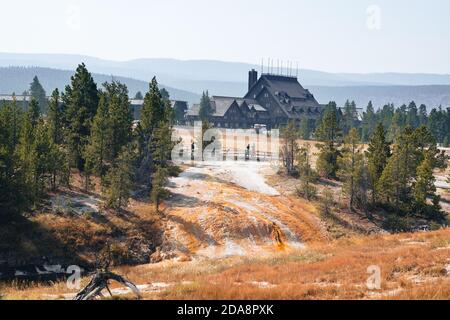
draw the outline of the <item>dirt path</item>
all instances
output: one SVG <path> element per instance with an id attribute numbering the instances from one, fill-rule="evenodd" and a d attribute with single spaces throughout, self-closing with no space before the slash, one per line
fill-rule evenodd
<path id="1" fill-rule="evenodd" d="M 172 195 L 165 213 L 167 220 L 167 229 L 161 253 L 171 256 L 221 258 L 234 255 L 243 256 L 262 255 L 301 247 L 314 235 L 320 235 L 319 221 L 316 217 L 314 208 L 309 204 L 282 196 L 273 188 L 266 184 L 264 174 L 271 172 L 269 163 L 241 162 L 215 163 L 202 164 L 186 169 L 179 177 L 170 179 L 169 189 Z"/>

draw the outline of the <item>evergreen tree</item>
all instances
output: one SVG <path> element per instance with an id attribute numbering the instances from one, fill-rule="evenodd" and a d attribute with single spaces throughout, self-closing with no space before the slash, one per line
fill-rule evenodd
<path id="1" fill-rule="evenodd" d="M 31 153 L 31 173 L 33 181 L 34 197 L 37 201 L 43 196 L 49 183 L 55 159 L 50 158 L 54 155 L 52 148 L 51 136 L 49 134 L 49 130 L 47 125 L 41 118 L 36 128 L 34 140 Z"/>
<path id="2" fill-rule="evenodd" d="M 130 144 L 122 149 L 114 163 L 112 168 L 107 175 L 108 187 L 106 195 L 107 200 L 107 204 L 110 208 L 121 209 L 127 206 L 130 198 L 133 184 L 133 154 L 132 145 Z"/>
<path id="3" fill-rule="evenodd" d="M 411 208 L 411 201 L 413 197 L 413 185 L 417 178 L 418 168 L 426 157 L 434 169 L 436 162 L 437 149 L 432 136 L 425 127 L 421 127 L 415 130 L 408 126 L 401 133 L 394 144 L 393 153 L 378 183 L 378 193 L 383 195 L 385 203 L 389 204 L 393 199 L 396 208 L 405 211 Z"/>
<path id="4" fill-rule="evenodd" d="M 310 145 L 306 144 L 304 147 L 300 148 L 297 154 L 297 169 L 299 174 L 300 182 L 300 186 L 297 190 L 297 193 L 302 196 L 309 200 L 316 196 L 316 189 L 313 184 L 317 179 L 317 175 L 313 169 L 311 165 Z"/>
<path id="5" fill-rule="evenodd" d="M 407 109 L 407 112 L 406 125 L 410 126 L 415 129 L 416 128 L 419 126 L 419 121 L 418 110 L 416 105 L 414 101 L 412 101 L 409 105 Z"/>
<path id="6" fill-rule="evenodd" d="M 147 140 L 151 137 L 155 128 L 158 127 L 160 122 L 165 120 L 165 104 L 163 98 L 159 89 L 157 79 L 153 78 L 150 84 L 149 91 L 145 96 L 143 105 L 141 113 L 141 127 L 144 135 L 146 136 Z"/>
<path id="7" fill-rule="evenodd" d="M 0 220 L 4 214 L 18 213 L 27 204 L 27 186 L 23 182 L 19 169 L 20 168 L 17 160 L 16 150 L 19 140 L 19 133 L 21 132 L 23 116 L 22 111 L 17 106 L 15 100 L 11 103 L 0 105 Z"/>
<path id="8" fill-rule="evenodd" d="M 168 192 L 164 187 L 167 184 L 168 180 L 168 172 L 167 168 L 165 168 L 159 165 L 157 165 L 154 172 L 152 182 L 151 199 L 155 206 L 155 209 L 158 213 L 161 200 L 163 199 L 167 196 Z"/>
<path id="9" fill-rule="evenodd" d="M 212 107 L 211 102 L 208 91 L 202 93 L 202 97 L 200 102 L 199 115 L 201 121 L 208 121 L 210 117 L 213 113 L 214 111 Z"/>
<path id="10" fill-rule="evenodd" d="M 327 106 L 325 110 L 322 118 L 316 131 L 316 136 L 319 140 L 333 145 L 340 139 L 341 135 L 341 128 L 339 122 L 338 115 L 338 111 L 335 102 L 330 102 Z"/>
<path id="11" fill-rule="evenodd" d="M 141 92 L 139 90 L 135 95 L 134 99 L 137 100 L 143 100 L 144 98 Z"/>
<path id="12" fill-rule="evenodd" d="M 161 126 L 155 130 L 155 136 L 153 142 L 155 146 L 153 154 L 153 160 L 158 167 L 162 168 L 166 168 L 170 165 L 168 163 L 171 157 L 171 153 L 174 146 L 174 144 L 171 139 L 172 137 L 172 128 L 169 122 L 161 123 Z"/>
<path id="13" fill-rule="evenodd" d="M 344 146 L 341 157 L 339 159 L 340 165 L 338 175 L 344 183 L 343 191 L 349 198 L 349 206 L 350 210 L 354 209 L 356 204 L 361 204 L 365 203 L 364 166 L 364 158 L 360 138 L 357 131 L 354 127 L 345 138 L 344 142 Z"/>
<path id="14" fill-rule="evenodd" d="M 169 100 L 170 96 L 169 92 L 164 88 L 163 87 L 160 91 L 162 99 L 165 100 Z"/>
<path id="15" fill-rule="evenodd" d="M 289 121 L 288 125 L 281 130 L 281 137 L 283 140 L 282 154 L 283 160 L 284 165 L 287 170 L 288 174 L 295 174 L 295 157 L 298 151 L 298 145 L 297 140 L 300 136 L 294 121 Z"/>
<path id="16" fill-rule="evenodd" d="M 319 125 L 316 131 L 316 137 L 325 143 L 317 146 L 320 150 L 316 165 L 319 175 L 325 178 L 334 178 L 338 169 L 338 161 L 339 151 L 336 144 L 340 141 L 341 134 L 341 130 L 339 122 L 339 116 L 338 111 L 334 102 L 330 102 L 326 109 Z"/>
<path id="17" fill-rule="evenodd" d="M 370 140 L 367 153 L 369 175 L 372 194 L 372 199 L 373 205 L 377 200 L 377 184 L 387 164 L 389 158 L 391 154 L 390 148 L 390 144 L 386 140 L 386 133 L 383 126 L 380 122 L 375 130 L 373 135 Z"/>
<path id="18" fill-rule="evenodd" d="M 340 154 L 339 148 L 338 150 L 335 145 L 331 144 L 325 144 L 321 145 L 316 145 L 320 151 L 318 155 L 316 166 L 319 175 L 324 178 L 329 179 L 337 178 L 335 177 L 339 167 L 338 164 L 338 158 Z"/>
<path id="19" fill-rule="evenodd" d="M 372 135 L 375 130 L 376 123 L 377 119 L 372 102 L 373 101 L 369 101 L 369 103 L 366 109 L 366 112 L 363 113 L 362 126 L 362 141 L 367 142 Z"/>
<path id="20" fill-rule="evenodd" d="M 63 140 L 63 112 L 61 107 L 59 91 L 55 89 L 52 94 L 49 104 L 48 109 L 48 114 L 47 118 L 49 123 L 49 128 L 53 144 L 61 144 Z"/>
<path id="21" fill-rule="evenodd" d="M 149 86 L 149 92 L 145 95 L 140 124 L 137 129 L 139 136 L 139 171 L 138 178 L 143 180 L 150 181 L 151 180 L 147 178 L 154 168 L 154 163 L 153 154 L 155 151 L 155 133 L 157 129 L 161 127 L 161 125 L 167 122 L 168 111 L 166 109 L 167 105 L 167 101 L 163 99 L 160 91 L 158 85 L 156 78 L 153 78 Z"/>
<path id="22" fill-rule="evenodd" d="M 88 178 L 90 173 L 94 173 L 100 177 L 104 185 L 104 178 L 107 171 L 107 166 L 108 160 L 113 160 L 110 150 L 108 146 L 110 142 L 110 132 L 109 117 L 106 94 L 104 93 L 100 93 L 100 99 L 98 109 L 93 121 L 91 133 L 87 147 L 86 147 L 84 156 L 86 160 L 85 166 L 86 178 Z"/>
<path id="23" fill-rule="evenodd" d="M 400 204 L 400 179 L 402 175 L 401 168 L 402 170 L 400 155 L 398 150 L 399 148 L 398 144 L 394 144 L 393 153 L 388 162 L 381 176 L 376 185 L 377 195 L 377 199 L 383 200 L 383 203 L 390 205 L 395 205 L 396 208 L 399 208 Z"/>
<path id="24" fill-rule="evenodd" d="M 47 124 L 49 143 L 49 168 L 51 175 L 51 182 L 52 190 L 56 190 L 58 186 L 58 179 L 65 184 L 68 184 L 68 180 L 65 176 L 66 172 L 68 172 L 67 163 L 66 150 L 64 144 L 64 119 L 62 106 L 58 89 L 54 89 L 48 105 Z"/>
<path id="25" fill-rule="evenodd" d="M 304 117 L 301 119 L 300 126 L 300 137 L 305 140 L 309 140 L 311 137 L 311 133 L 310 122 L 308 118 Z"/>
<path id="26" fill-rule="evenodd" d="M 428 118 L 427 109 L 426 105 L 422 104 L 421 104 L 419 108 L 419 113 L 418 118 L 419 126 L 427 126 Z"/>
<path id="27" fill-rule="evenodd" d="M 382 109 L 377 111 L 377 113 L 376 113 L 378 121 L 382 122 L 383 126 L 386 130 L 390 129 L 394 115 L 395 111 L 395 108 L 393 104 L 386 104 L 388 105 L 384 105 Z M 394 141 L 391 139 L 389 139 L 389 141 Z"/>
<path id="28" fill-rule="evenodd" d="M 45 90 L 44 89 L 40 83 L 38 78 L 36 75 L 33 79 L 32 83 L 30 84 L 30 88 L 29 92 L 32 98 L 36 100 L 38 102 L 40 109 L 41 112 L 44 113 L 46 112 L 48 103 Z"/>
<path id="29" fill-rule="evenodd" d="M 106 101 L 108 105 L 109 130 L 110 132 L 108 139 L 108 145 L 110 156 L 114 159 L 125 145 L 129 143 L 131 139 L 131 132 L 133 119 L 131 107 L 130 106 L 127 87 L 123 84 L 114 81 L 113 83 L 104 83 Z"/>
<path id="30" fill-rule="evenodd" d="M 417 176 L 416 181 L 414 185 L 413 195 L 416 202 L 421 205 L 426 205 L 427 198 L 436 196 L 435 194 L 436 190 L 435 183 L 435 178 L 433 172 L 433 160 L 428 155 L 417 168 Z"/>
<path id="31" fill-rule="evenodd" d="M 23 183 L 29 187 L 26 196 L 33 202 L 36 200 L 37 188 L 38 190 L 36 169 L 39 164 L 37 162 L 37 158 L 39 155 L 36 151 L 36 132 L 40 118 L 40 113 L 38 104 L 36 100 L 32 99 L 25 115 L 23 125 L 22 125 L 19 139 L 19 143 L 16 150 L 19 166 L 18 171 L 18 175 L 20 175 Z"/>
<path id="32" fill-rule="evenodd" d="M 14 98 L 13 102 L 0 106 L 0 134 L 2 138 L 1 143 L 9 155 L 12 155 L 17 147 L 21 130 L 23 118 L 23 113 L 21 109 L 17 105 L 17 104 Z"/>
<path id="33" fill-rule="evenodd" d="M 346 135 L 349 133 L 352 128 L 354 128 L 358 120 L 358 115 L 356 105 L 354 101 L 350 102 L 351 101 L 347 100 L 344 107 L 343 122 L 343 134 Z"/>
<path id="34" fill-rule="evenodd" d="M 97 87 L 91 75 L 84 64 L 80 64 L 77 69 L 75 75 L 71 77 L 71 84 L 66 86 L 63 100 L 66 107 L 65 119 L 67 119 L 67 142 L 72 166 L 74 166 L 83 171 L 84 165 L 83 153 L 87 144 L 90 135 L 92 122 L 97 110 L 99 99 Z"/>
<path id="35" fill-rule="evenodd" d="M 38 102 L 34 99 L 32 99 L 29 105 L 27 112 L 27 117 L 30 122 L 31 127 L 35 128 L 37 125 L 41 115 Z"/>

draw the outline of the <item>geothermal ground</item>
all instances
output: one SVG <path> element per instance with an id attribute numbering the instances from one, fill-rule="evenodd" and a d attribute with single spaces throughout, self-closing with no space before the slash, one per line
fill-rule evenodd
<path id="1" fill-rule="evenodd" d="M 262 255 L 285 250 L 302 248 L 305 242 L 322 234 L 320 221 L 316 216 L 314 206 L 283 196 L 265 182 L 264 175 L 274 172 L 269 163 L 249 162 L 208 162 L 189 167 L 178 177 L 170 180 L 169 189 L 172 193 L 164 213 L 167 222 L 166 235 L 161 251 L 162 255 L 182 255 L 193 257 L 221 258 L 235 255 L 240 256 Z"/>

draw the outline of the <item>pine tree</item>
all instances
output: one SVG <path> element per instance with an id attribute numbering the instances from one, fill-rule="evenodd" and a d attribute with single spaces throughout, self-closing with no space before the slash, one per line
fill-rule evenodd
<path id="1" fill-rule="evenodd" d="M 317 175 L 313 169 L 311 165 L 310 145 L 307 144 L 301 148 L 297 154 L 297 169 L 299 174 L 300 182 L 300 186 L 297 190 L 297 193 L 304 197 L 308 200 L 316 196 L 316 189 L 313 184 L 317 179 Z"/>
<path id="2" fill-rule="evenodd" d="M 419 125 L 419 119 L 417 106 L 413 100 L 408 106 L 407 110 L 406 125 L 410 126 L 414 129 L 418 127 Z"/>
<path id="3" fill-rule="evenodd" d="M 27 113 L 27 117 L 30 122 L 30 124 L 34 129 L 37 125 L 41 115 L 38 102 L 34 99 L 32 99 L 28 107 Z"/>
<path id="4" fill-rule="evenodd" d="M 349 133 L 345 138 L 344 142 L 344 146 L 341 157 L 339 159 L 340 164 L 338 174 L 344 183 L 343 191 L 349 198 L 349 206 L 350 210 L 354 209 L 357 203 L 361 205 L 365 200 L 364 169 L 364 158 L 360 138 L 357 129 L 352 128 Z"/>
<path id="5" fill-rule="evenodd" d="M 417 169 L 417 177 L 414 186 L 413 190 L 414 198 L 417 203 L 421 205 L 426 205 L 427 197 L 434 197 L 436 191 L 435 182 L 435 178 L 433 172 L 433 159 L 430 159 L 430 156 L 427 156 L 422 162 Z"/>
<path id="6" fill-rule="evenodd" d="M 397 209 L 400 205 L 400 190 L 401 186 L 400 179 L 403 174 L 401 170 L 401 161 L 399 153 L 399 146 L 395 143 L 393 150 L 392 156 L 390 157 L 388 162 L 381 176 L 376 185 L 377 191 L 377 197 L 385 203 L 390 205 L 394 204 Z"/>
<path id="7" fill-rule="evenodd" d="M 141 113 L 141 127 L 148 140 L 152 136 L 154 128 L 158 127 L 159 123 L 165 120 L 165 104 L 163 98 L 159 89 L 157 79 L 153 78 L 150 84 L 149 88 L 149 92 L 145 95 L 144 102 Z"/>
<path id="8" fill-rule="evenodd" d="M 311 133 L 310 122 L 308 118 L 304 117 L 301 119 L 300 126 L 300 134 L 301 138 L 305 140 L 309 140 L 311 137 Z"/>
<path id="9" fill-rule="evenodd" d="M 33 79 L 32 83 L 30 85 L 30 90 L 29 90 L 31 97 L 37 101 L 39 105 L 41 114 L 46 112 L 48 103 L 45 90 L 44 89 L 40 83 L 38 78 L 36 75 Z"/>
<path id="10" fill-rule="evenodd" d="M 36 100 L 32 99 L 30 103 L 27 111 L 24 117 L 24 121 L 20 131 L 19 143 L 16 150 L 16 153 L 20 167 L 18 169 L 18 173 L 24 184 L 28 186 L 27 196 L 33 203 L 36 199 L 37 191 L 37 182 L 36 167 L 38 166 L 37 157 L 40 155 L 36 153 L 36 133 L 38 125 L 40 121 L 40 113 L 38 104 Z"/>
<path id="11" fill-rule="evenodd" d="M 284 165 L 287 170 L 288 174 L 295 174 L 295 157 L 299 147 L 298 146 L 297 140 L 300 136 L 299 132 L 296 127 L 294 121 L 289 121 L 286 127 L 282 128 L 281 133 L 281 137 L 283 140 L 282 154 L 283 160 Z"/>
<path id="12" fill-rule="evenodd" d="M 61 144 L 63 140 L 63 132 L 62 128 L 63 124 L 63 115 L 60 101 L 60 97 L 58 89 L 55 89 L 52 94 L 49 104 L 48 109 L 48 114 L 47 118 L 49 123 L 49 128 L 53 143 L 56 144 Z"/>
<path id="13" fill-rule="evenodd" d="M 156 78 L 153 79 L 149 87 L 149 92 L 145 95 L 140 124 L 137 129 L 139 145 L 139 170 L 138 179 L 143 180 L 140 182 L 149 181 L 148 177 L 154 168 L 154 160 L 153 158 L 156 147 L 155 136 L 156 130 L 169 121 L 167 118 L 169 113 L 166 109 L 167 105 L 167 100 L 164 100 L 158 86 Z"/>
<path id="14" fill-rule="evenodd" d="M 56 190 L 58 186 L 58 182 L 68 185 L 69 181 L 68 174 L 70 177 L 70 172 L 68 167 L 67 150 L 64 144 L 64 135 L 65 135 L 63 107 L 60 98 L 58 89 L 55 89 L 52 93 L 48 106 L 47 123 L 48 133 L 50 141 L 49 151 L 50 153 L 50 158 L 49 166 L 51 173 L 51 182 L 52 190 Z"/>
<path id="15" fill-rule="evenodd" d="M 123 148 L 114 162 L 113 167 L 109 171 L 106 178 L 108 182 L 108 186 L 106 196 L 107 200 L 107 204 L 110 208 L 121 209 L 127 206 L 130 198 L 133 184 L 133 165 L 134 157 L 131 143 Z"/>
<path id="16" fill-rule="evenodd" d="M 31 173 L 33 178 L 34 194 L 36 201 L 43 196 L 50 180 L 52 169 L 52 165 L 55 159 L 50 158 L 53 156 L 51 138 L 47 124 L 41 119 L 38 124 L 36 129 L 34 142 L 32 146 L 31 159 Z"/>
<path id="17" fill-rule="evenodd" d="M 166 168 L 170 165 L 168 163 L 171 157 L 171 153 L 174 146 L 174 144 L 171 139 L 172 135 L 172 128 L 169 122 L 161 123 L 161 126 L 155 130 L 155 136 L 153 142 L 155 146 L 153 154 L 153 159 L 156 165 L 162 168 Z"/>
<path id="18" fill-rule="evenodd" d="M 316 131 L 316 135 L 318 139 L 324 142 L 324 143 L 317 146 L 320 150 L 316 165 L 319 175 L 325 178 L 335 178 L 338 167 L 337 159 L 338 161 L 339 151 L 336 144 L 340 141 L 341 134 L 341 130 L 339 122 L 339 114 L 335 102 L 330 102 L 327 107 Z"/>
<path id="19" fill-rule="evenodd" d="M 152 182 L 151 199 L 155 206 L 155 209 L 158 213 L 161 200 L 163 199 L 167 196 L 168 192 L 164 187 L 167 184 L 168 180 L 168 172 L 167 168 L 165 168 L 159 165 L 157 165 L 155 169 L 155 171 L 152 178 Z"/>
<path id="20" fill-rule="evenodd" d="M 372 101 L 369 101 L 369 103 L 366 109 L 366 112 L 363 113 L 362 126 L 362 141 L 367 142 L 372 135 L 375 130 L 376 120 L 377 122 L 377 116 L 375 113 Z"/>
<path id="21" fill-rule="evenodd" d="M 419 117 L 418 115 L 419 121 L 419 125 L 422 126 L 427 126 L 428 120 L 427 108 L 426 105 L 422 104 L 421 104 L 419 108 Z"/>
<path id="22" fill-rule="evenodd" d="M 390 144 L 386 140 L 386 133 L 383 126 L 380 122 L 375 130 L 373 135 L 370 140 L 368 149 L 367 154 L 369 175 L 372 194 L 372 203 L 375 204 L 377 200 L 377 184 L 387 164 L 389 158 L 391 154 L 390 148 Z"/>
<path id="23" fill-rule="evenodd" d="M 117 157 L 123 146 L 130 142 L 131 138 L 131 133 L 133 118 L 129 100 L 127 87 L 123 84 L 114 81 L 113 83 L 104 83 L 105 90 L 105 94 L 108 105 L 109 127 L 110 132 L 109 141 L 109 148 L 110 154 L 113 159 Z"/>
<path id="24" fill-rule="evenodd" d="M 23 116 L 22 111 L 17 106 L 15 100 L 11 103 L 0 105 L 0 220 L 4 214 L 18 213 L 27 204 L 26 191 L 26 184 L 22 181 L 23 176 L 19 174 L 19 166 L 16 151 L 19 139 L 19 134 L 21 131 Z"/>
<path id="25" fill-rule="evenodd" d="M 340 139 L 341 135 L 341 128 L 339 123 L 337 107 L 335 102 L 330 102 L 327 106 L 325 110 L 322 118 L 316 131 L 316 137 L 321 141 L 334 145 Z"/>
<path id="26" fill-rule="evenodd" d="M 199 115 L 201 121 L 208 121 L 210 117 L 214 111 L 212 107 L 211 102 L 208 91 L 202 93 L 202 97 L 200 102 Z"/>
<path id="27" fill-rule="evenodd" d="M 101 93 L 97 112 L 94 118 L 90 137 L 89 138 L 89 142 L 85 149 L 84 156 L 86 160 L 85 167 L 85 171 L 88 173 L 85 178 L 89 178 L 89 174 L 93 173 L 99 176 L 104 184 L 104 177 L 107 171 L 107 166 L 108 160 L 113 160 L 110 155 L 110 151 L 108 147 L 109 143 L 110 126 L 109 125 L 108 108 L 105 93 Z"/>
<path id="28" fill-rule="evenodd" d="M 12 156 L 15 151 L 19 141 L 19 136 L 21 131 L 23 119 L 24 116 L 22 110 L 18 107 L 15 99 L 13 99 L 13 102 L 0 106 L 0 136 L 2 137 L 0 141 L 5 150 L 6 153 L 10 159 L 13 162 Z M 8 174 L 13 174 L 8 168 L 7 170 Z M 11 161 L 6 161 L 9 163 Z M 6 167 L 9 168 L 9 165 Z"/>
<path id="29" fill-rule="evenodd" d="M 409 210 L 413 196 L 412 187 L 413 183 L 417 178 L 417 169 L 426 156 L 431 161 L 434 169 L 435 162 L 436 149 L 426 131 L 426 128 L 419 128 L 414 130 L 408 125 L 397 138 L 393 149 L 393 153 L 378 183 L 378 194 L 382 195 L 385 202 L 389 204 L 393 199 L 396 208 L 404 211 Z"/>
<path id="30" fill-rule="evenodd" d="M 63 100 L 66 107 L 65 119 L 67 119 L 67 142 L 72 165 L 82 171 L 84 166 L 83 152 L 87 144 L 90 135 L 92 122 L 97 110 L 99 99 L 97 87 L 91 75 L 84 64 L 80 64 L 77 69 L 75 75 L 71 77 L 71 84 L 66 86 Z"/>
<path id="31" fill-rule="evenodd" d="M 139 90 L 135 95 L 134 99 L 137 100 L 143 100 L 144 98 L 141 92 Z"/>
<path id="32" fill-rule="evenodd" d="M 338 159 L 340 152 L 334 145 L 328 144 L 321 145 L 317 145 L 317 147 L 320 151 L 317 159 L 316 166 L 318 174 L 322 177 L 328 179 L 332 179 L 336 178 L 336 174 L 339 168 L 338 163 Z"/>
<path id="33" fill-rule="evenodd" d="M 358 115 L 356 105 L 354 101 L 350 102 L 351 101 L 347 100 L 344 107 L 343 122 L 343 134 L 346 135 L 349 133 L 352 128 L 354 128 L 356 123 L 358 119 Z"/>

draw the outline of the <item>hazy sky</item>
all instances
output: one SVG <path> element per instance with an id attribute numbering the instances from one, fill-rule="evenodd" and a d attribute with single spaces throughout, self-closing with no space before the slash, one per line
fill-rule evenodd
<path id="1" fill-rule="evenodd" d="M 384 72 L 388 71 L 450 73 L 450 0 L 268 0 L 158 0 L 0 0 L 0 52 L 33 53 L 65 53 L 82 54 L 116 60 L 143 58 L 207 59 L 260 63 L 261 59 L 269 57 L 300 62 L 300 67 L 336 72 Z"/>

